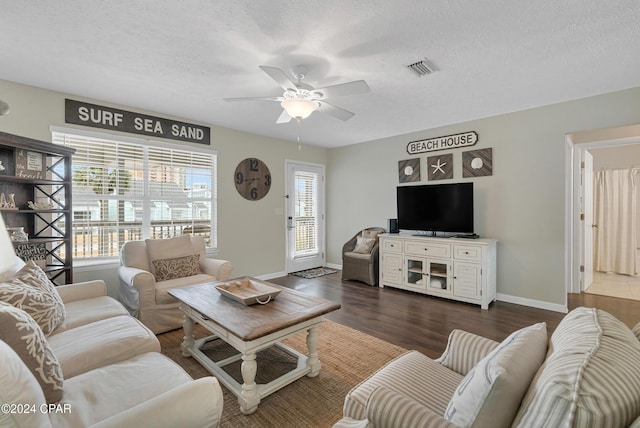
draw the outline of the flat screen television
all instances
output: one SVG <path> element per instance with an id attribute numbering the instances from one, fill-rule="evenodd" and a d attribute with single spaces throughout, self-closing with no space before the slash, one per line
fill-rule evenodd
<path id="1" fill-rule="evenodd" d="M 467 183 L 456 183 L 431 185 L 401 186 L 397 187 L 397 206 L 398 228 L 403 230 L 418 231 L 460 233 L 470 234 L 474 233 L 473 188 L 473 182 Z"/>

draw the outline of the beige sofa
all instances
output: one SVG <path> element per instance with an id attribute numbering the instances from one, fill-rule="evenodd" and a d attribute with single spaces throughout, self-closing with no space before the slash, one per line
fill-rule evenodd
<path id="1" fill-rule="evenodd" d="M 440 359 L 432 360 L 417 351 L 410 351 L 393 360 L 349 392 L 344 403 L 344 417 L 334 428 L 359 427 L 527 427 L 640 427 L 640 323 L 632 330 L 605 311 L 583 307 L 570 311 L 547 341 L 545 323 L 537 324 L 515 332 L 501 343 L 458 330 L 452 332 L 446 349 Z"/>
<path id="2" fill-rule="evenodd" d="M 43 296 L 49 298 L 53 293 L 41 293 L 42 289 L 28 283 L 37 265 L 17 263 L 19 270 L 12 276 L 4 272 L 0 273 L 2 296 L 0 310 L 0 427 L 136 427 L 146 426 L 163 427 L 214 427 L 219 425 L 222 408 L 222 391 L 216 379 L 209 377 L 194 381 L 181 367 L 160 353 L 160 345 L 154 334 L 139 321 L 131 316 L 120 303 L 106 295 L 106 285 L 101 280 L 56 287 L 52 306 L 42 306 Z M 28 296 L 11 293 L 16 284 L 35 288 L 35 294 Z M 43 332 L 54 325 L 47 316 L 58 324 L 47 335 Z"/>
<path id="3" fill-rule="evenodd" d="M 224 260 L 206 258 L 204 238 L 197 236 L 184 235 L 176 238 L 126 242 L 121 248 L 118 274 L 120 282 L 119 299 L 131 313 L 139 319 L 156 334 L 176 329 L 181 327 L 183 316 L 179 310 L 177 300 L 167 293 L 169 289 L 182 287 L 220 280 L 230 279 L 233 268 L 232 262 Z"/>

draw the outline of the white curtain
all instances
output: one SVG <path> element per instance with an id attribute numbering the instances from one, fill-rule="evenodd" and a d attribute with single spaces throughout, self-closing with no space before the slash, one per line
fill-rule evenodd
<path id="1" fill-rule="evenodd" d="M 595 270 L 600 271 L 631 275 L 637 275 L 636 256 L 637 241 L 636 200 L 636 195 L 633 169 L 603 170 L 596 172 L 594 180 L 594 202 L 595 206 L 594 219 L 597 226 L 594 234 L 595 264 Z"/>

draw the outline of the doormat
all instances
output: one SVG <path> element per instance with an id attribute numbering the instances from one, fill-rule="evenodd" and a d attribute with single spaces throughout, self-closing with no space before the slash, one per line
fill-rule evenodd
<path id="1" fill-rule="evenodd" d="M 301 277 L 307 279 L 315 278 L 330 274 L 336 273 L 338 270 L 324 267 L 320 267 L 291 273 L 291 275 Z"/>

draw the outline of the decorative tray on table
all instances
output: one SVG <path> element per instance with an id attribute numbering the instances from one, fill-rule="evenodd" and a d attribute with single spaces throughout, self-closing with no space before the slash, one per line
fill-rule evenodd
<path id="1" fill-rule="evenodd" d="M 231 280 L 229 282 L 217 285 L 216 289 L 223 295 L 246 305 L 252 305 L 257 303 L 261 304 L 265 304 L 275 299 L 281 290 L 272 286 L 265 282 L 251 277 L 244 277 Z"/>

